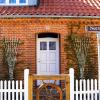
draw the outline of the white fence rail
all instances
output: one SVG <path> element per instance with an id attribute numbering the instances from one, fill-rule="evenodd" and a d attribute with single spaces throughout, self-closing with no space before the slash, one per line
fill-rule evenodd
<path id="1" fill-rule="evenodd" d="M 1 79 L 0 84 L 0 100 L 28 100 L 28 77 L 29 71 L 26 69 L 24 72 L 24 82 L 22 81 L 5 81 L 7 80 L 3 81 Z M 24 83 L 24 87 L 23 85 Z"/>
<path id="2" fill-rule="evenodd" d="M 100 96 L 100 90 L 98 88 L 98 83 L 97 79 L 92 79 L 88 80 L 90 79 L 84 80 L 86 79 L 81 80 L 83 79 L 78 80 L 74 80 L 74 70 L 72 69 L 70 69 L 70 100 L 100 100 L 99 96 L 100 98 L 99 94 Z"/>

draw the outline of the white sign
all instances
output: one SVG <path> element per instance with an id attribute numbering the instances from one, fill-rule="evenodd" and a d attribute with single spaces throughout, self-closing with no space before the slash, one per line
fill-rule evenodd
<path id="1" fill-rule="evenodd" d="M 100 26 L 88 26 L 86 27 L 87 31 L 100 31 Z"/>

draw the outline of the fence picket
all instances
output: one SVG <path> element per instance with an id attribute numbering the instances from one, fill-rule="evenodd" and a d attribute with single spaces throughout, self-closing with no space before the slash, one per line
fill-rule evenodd
<path id="1" fill-rule="evenodd" d="M 86 91 L 86 80 L 84 78 L 83 83 L 83 91 Z M 84 93 L 83 96 L 84 100 L 86 100 L 86 93 Z"/>
<path id="2" fill-rule="evenodd" d="M 16 81 L 16 91 L 17 89 L 16 94 L 16 100 L 18 100 L 18 81 Z"/>
<path id="3" fill-rule="evenodd" d="M 8 94 L 8 100 L 11 100 L 10 93 L 11 85 L 11 81 L 8 81 L 8 91 L 9 89 Z"/>
<path id="4" fill-rule="evenodd" d="M 12 81 L 12 91 L 13 89 L 12 94 L 12 100 L 14 100 L 15 96 L 14 95 L 14 81 Z"/>
<path id="5" fill-rule="evenodd" d="M 78 100 L 78 80 L 76 80 L 76 100 Z"/>
<path id="6" fill-rule="evenodd" d="M 4 84 L 4 88 L 6 91 L 7 87 L 7 81 L 5 79 Z M 7 92 L 4 92 L 4 100 L 7 100 Z"/>
<path id="7" fill-rule="evenodd" d="M 97 80 L 95 78 L 95 86 L 94 90 L 97 91 Z M 97 100 L 97 92 L 95 92 L 95 100 Z"/>
<path id="8" fill-rule="evenodd" d="M 20 81 L 20 88 L 22 91 L 22 81 Z M 22 92 L 20 92 L 20 100 L 22 100 Z"/>
<path id="9" fill-rule="evenodd" d="M 80 80 L 80 100 L 82 100 L 82 80 Z"/>
<path id="10" fill-rule="evenodd" d="M 91 79 L 91 91 L 93 91 L 93 79 Z M 91 92 L 91 100 L 93 100 L 93 94 L 95 93 Z"/>
<path id="11" fill-rule="evenodd" d="M 0 84 L 0 89 L 3 89 L 3 81 L 1 79 Z M 0 94 L 1 92 L 0 96 L 0 100 L 3 100 L 3 92 L 1 90 Z"/>
<path id="12" fill-rule="evenodd" d="M 90 82 L 88 78 L 87 83 L 87 93 L 88 91 L 87 96 L 87 100 L 89 100 L 90 96 L 90 92 L 89 94 L 90 88 Z"/>

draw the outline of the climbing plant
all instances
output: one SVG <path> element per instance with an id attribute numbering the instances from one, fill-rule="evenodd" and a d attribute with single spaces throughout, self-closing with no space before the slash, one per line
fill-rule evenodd
<path id="1" fill-rule="evenodd" d="M 69 27 L 69 34 L 70 35 L 66 36 L 65 42 L 66 40 L 65 45 L 65 51 L 67 54 L 68 66 L 72 66 L 76 65 L 78 70 L 79 76 L 80 77 L 77 77 L 82 79 L 86 77 L 85 72 L 84 74 L 85 70 L 85 66 L 88 65 L 88 68 L 86 69 L 91 68 L 89 66 L 94 64 L 91 62 L 91 58 L 90 58 L 91 56 L 93 59 L 94 55 L 93 54 L 95 54 L 95 51 L 93 45 L 91 43 L 92 39 L 88 33 L 84 33 L 84 35 L 79 35 L 80 30 L 79 32 L 80 28 L 81 30 L 81 25 L 79 22 L 78 24 L 72 23 L 74 24 L 69 24 L 68 29 Z M 90 55 L 92 54 L 92 56 Z M 92 65 L 91 67 L 93 67 Z M 88 69 L 90 70 L 92 69 Z M 93 70 L 95 70 L 94 68 Z"/>
<path id="2" fill-rule="evenodd" d="M 16 38 L 5 38 L 2 40 L 2 44 L 4 53 L 4 59 L 8 67 L 9 77 L 10 80 L 13 80 L 14 78 L 13 72 L 16 64 L 17 62 L 18 48 L 18 47 L 21 43 L 20 39 Z"/>
<path id="3" fill-rule="evenodd" d="M 90 43 L 90 38 L 88 37 L 80 37 L 76 35 L 72 34 L 70 37 L 70 40 L 68 41 L 70 41 L 75 54 L 77 60 L 79 72 L 80 74 L 80 78 L 84 78 L 84 69 L 86 62 L 89 49 Z"/>

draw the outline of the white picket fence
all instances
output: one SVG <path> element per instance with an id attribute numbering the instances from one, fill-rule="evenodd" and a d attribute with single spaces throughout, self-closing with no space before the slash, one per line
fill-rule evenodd
<path id="1" fill-rule="evenodd" d="M 24 72 L 24 81 L 20 80 L 22 81 L 5 81 L 7 80 L 3 81 L 1 79 L 0 84 L 0 100 L 28 100 L 28 78 L 29 70 L 26 69 Z M 23 86 L 24 83 L 24 88 Z"/>
<path id="2" fill-rule="evenodd" d="M 99 96 L 100 98 L 100 90 L 98 88 L 98 83 L 97 79 L 92 79 L 88 80 L 90 79 L 84 80 L 86 79 L 81 80 L 83 79 L 77 80 L 75 80 L 74 77 L 74 70 L 72 69 L 70 69 L 70 100 L 100 100 Z"/>
<path id="3" fill-rule="evenodd" d="M 96 79 L 92 80 L 94 79 L 88 80 L 75 80 L 74 77 L 74 70 L 71 68 L 69 72 L 70 80 L 70 100 L 100 100 L 100 90 L 98 88 L 98 81 Z M 24 74 L 24 80 L 22 81 L 5 81 L 7 80 L 3 81 L 1 79 L 0 84 L 0 100 L 28 100 L 28 84 L 29 70 L 27 69 L 25 69 Z"/>
<path id="4" fill-rule="evenodd" d="M 97 100 L 98 98 L 99 90 L 98 89 L 97 82 L 96 78 L 95 80 L 91 79 L 92 80 L 78 80 L 80 81 L 77 80 L 75 81 L 76 85 L 75 92 L 74 92 L 76 100 L 79 100 L 80 97 L 80 100 Z M 79 84 L 79 85 L 78 86 L 78 84 Z"/>

